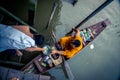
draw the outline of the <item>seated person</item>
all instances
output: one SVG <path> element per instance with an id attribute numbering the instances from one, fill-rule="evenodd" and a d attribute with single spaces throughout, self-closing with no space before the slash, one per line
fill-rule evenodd
<path id="1" fill-rule="evenodd" d="M 52 50 L 52 54 L 60 54 L 64 56 L 66 57 L 64 58 L 68 58 L 67 59 L 72 57 L 81 50 L 83 46 L 82 41 L 82 37 L 80 37 L 80 33 L 78 29 L 74 29 L 72 30 L 76 33 L 70 36 L 66 36 L 60 39 L 58 42 L 62 47 L 63 50 Z"/>
<path id="2" fill-rule="evenodd" d="M 23 54 L 18 50 L 24 50 L 32 52 L 33 51 L 44 51 L 44 49 L 40 47 L 38 47 L 38 45 L 42 45 L 42 44 L 44 41 L 44 37 L 42 35 L 38 34 L 35 35 L 30 32 L 29 26 L 23 25 L 17 25 L 11 26 L 0 24 L 0 52 L 10 49 L 8 50 L 15 50 L 17 54 L 17 55 L 21 56 Z"/>

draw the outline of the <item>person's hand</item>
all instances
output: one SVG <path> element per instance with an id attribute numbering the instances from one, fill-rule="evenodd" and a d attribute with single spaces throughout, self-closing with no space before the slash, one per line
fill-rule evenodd
<path id="1" fill-rule="evenodd" d="M 18 56 L 22 56 L 24 54 L 22 52 L 17 49 L 16 48 L 16 53 Z"/>
<path id="2" fill-rule="evenodd" d="M 56 54 L 57 52 L 57 50 L 52 50 L 52 54 Z"/>
<path id="3" fill-rule="evenodd" d="M 75 28 L 72 28 L 72 29 L 75 33 L 74 32 L 73 37 L 80 36 L 80 30 Z"/>
<path id="4" fill-rule="evenodd" d="M 72 29 L 74 32 L 79 33 L 81 31 L 79 29 L 73 28 Z"/>
<path id="5" fill-rule="evenodd" d="M 43 48 L 41 48 L 41 51 L 45 51 L 45 49 Z"/>
<path id="6" fill-rule="evenodd" d="M 76 31 L 76 28 L 73 27 L 72 30 L 75 31 Z"/>

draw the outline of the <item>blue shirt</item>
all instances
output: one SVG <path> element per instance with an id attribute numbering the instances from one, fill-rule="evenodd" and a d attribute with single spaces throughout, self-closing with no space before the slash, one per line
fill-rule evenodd
<path id="1" fill-rule="evenodd" d="M 0 25 L 0 52 L 5 50 L 8 49 L 24 49 L 28 47 L 35 47 L 36 45 L 35 46 L 35 41 L 33 39 L 22 32 L 10 26 L 5 25 L 1 24 Z"/>

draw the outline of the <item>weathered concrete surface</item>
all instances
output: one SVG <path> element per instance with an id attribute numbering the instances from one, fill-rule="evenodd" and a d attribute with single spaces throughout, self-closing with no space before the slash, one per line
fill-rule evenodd
<path id="1" fill-rule="evenodd" d="M 62 1 L 58 0 L 38 0 L 37 3 L 35 11 L 34 26 L 34 27 L 38 32 L 39 33 L 44 35 L 45 37 L 46 42 L 49 41 L 50 37 L 51 39 L 51 34 L 52 32 L 50 31 L 54 30 L 54 28 L 58 20 L 56 19 L 58 19 L 58 15 L 60 10 L 60 2 Z M 50 25 L 49 23 L 47 30 L 46 27 L 50 19 L 51 15 L 51 13 L 54 13 L 52 19 L 51 17 Z M 55 8 L 55 12 L 53 12 L 54 10 L 53 11 L 54 5 L 55 2 L 57 5 L 56 10 Z"/>

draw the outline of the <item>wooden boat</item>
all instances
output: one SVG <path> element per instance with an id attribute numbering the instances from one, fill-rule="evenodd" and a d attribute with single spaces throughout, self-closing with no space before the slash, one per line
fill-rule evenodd
<path id="1" fill-rule="evenodd" d="M 30 73 L 37 73 L 41 74 L 44 73 L 49 70 L 57 66 L 63 62 L 65 61 L 63 57 L 64 56 L 58 55 L 51 55 L 50 53 L 52 49 L 57 48 L 57 46 L 53 46 L 45 45 L 44 47 L 46 50 L 42 53 L 44 54 L 41 54 L 36 57 L 32 60 L 26 65 L 21 69 L 22 71 Z M 93 25 L 80 30 L 80 35 L 82 36 L 84 45 L 83 49 L 101 33 L 110 23 L 111 22 L 107 19 L 105 20 L 100 22 Z"/>

